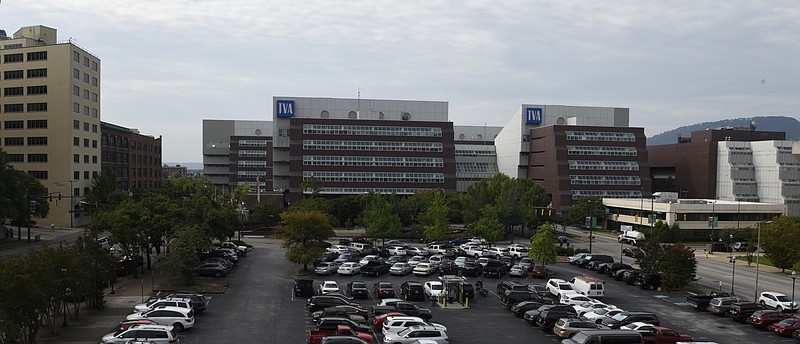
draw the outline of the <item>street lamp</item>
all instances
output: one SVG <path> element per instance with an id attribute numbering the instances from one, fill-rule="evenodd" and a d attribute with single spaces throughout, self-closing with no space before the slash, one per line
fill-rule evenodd
<path id="1" fill-rule="evenodd" d="M 69 289 L 66 285 L 66 277 L 67 271 L 66 267 L 61 269 L 62 275 L 62 279 L 64 290 L 63 289 L 64 296 L 62 301 L 63 303 L 63 316 L 62 327 L 67 327 L 69 326 L 66 319 L 67 309 L 67 301 L 66 303 L 67 292 Z"/>
<path id="2" fill-rule="evenodd" d="M 733 257 L 732 253 L 733 249 L 733 234 L 730 234 L 729 237 L 730 239 L 729 244 L 729 248 L 730 254 L 729 259 L 732 259 Z"/>
<path id="3" fill-rule="evenodd" d="M 797 275 L 796 271 L 792 271 L 791 276 L 793 282 L 792 283 L 792 302 L 790 305 L 791 310 L 794 314 L 795 311 L 796 305 L 794 301 L 795 299 L 795 284 L 797 276 Z"/>
<path id="4" fill-rule="evenodd" d="M 734 290 L 734 285 L 735 271 L 736 257 L 732 257 L 731 259 L 732 267 L 731 287 L 731 295 L 735 295 Z"/>
<path id="5" fill-rule="evenodd" d="M 770 224 L 772 221 L 762 221 L 757 224 L 757 242 L 755 251 L 756 257 L 756 266 L 755 283 L 754 300 L 758 299 L 758 291 L 759 273 L 760 261 L 759 263 L 760 253 L 760 238 L 761 228 L 763 223 Z"/>

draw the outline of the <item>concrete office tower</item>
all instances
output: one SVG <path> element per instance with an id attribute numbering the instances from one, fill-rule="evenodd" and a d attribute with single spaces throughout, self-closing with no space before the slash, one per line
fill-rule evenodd
<path id="1" fill-rule="evenodd" d="M 203 120 L 203 176 L 220 189 L 220 193 L 227 194 L 237 186 L 246 184 L 251 187 L 250 194 L 254 195 L 258 194 L 257 183 L 262 195 L 272 191 L 272 121 L 224 120 Z"/>
<path id="2" fill-rule="evenodd" d="M 456 172 L 454 155 L 453 124 L 448 121 L 448 102 L 358 99 L 309 98 L 302 97 L 273 97 L 274 144 L 273 169 L 275 191 L 283 192 L 288 189 L 286 202 L 293 202 L 309 191 L 300 189 L 300 182 L 314 176 L 322 183 L 322 195 L 364 194 L 370 192 L 389 194 L 409 195 L 422 190 L 442 189 L 448 192 L 456 190 Z"/>
<path id="3" fill-rule="evenodd" d="M 497 163 L 497 155 L 494 143 L 494 139 L 501 131 L 503 127 L 481 126 L 468 126 L 454 125 L 455 158 L 456 164 L 457 188 L 457 192 L 465 192 L 469 186 L 483 180 L 489 179 L 498 172 Z"/>
<path id="4" fill-rule="evenodd" d="M 21 27 L 11 38 L 0 30 L 0 52 L 2 56 L 0 67 L 3 93 L 0 101 L 2 149 L 8 153 L 14 168 L 27 172 L 40 181 L 52 193 L 61 193 L 63 199 L 56 204 L 52 202 L 49 216 L 38 222 L 53 223 L 60 227 L 88 225 L 90 217 L 69 211 L 90 191 L 92 178 L 100 172 L 101 163 L 100 130 L 101 69 L 99 58 L 71 41 L 57 41 L 57 29 L 42 26 Z"/>
<path id="5" fill-rule="evenodd" d="M 650 194 L 650 179 L 648 173 L 646 141 L 643 128 L 629 128 L 629 108 L 618 108 L 523 104 L 515 112 L 496 138 L 498 169 L 503 173 L 511 177 L 531 179 L 543 185 L 551 197 L 552 207 L 563 213 L 579 198 L 585 196 L 596 196 L 602 198 L 631 198 Z"/>

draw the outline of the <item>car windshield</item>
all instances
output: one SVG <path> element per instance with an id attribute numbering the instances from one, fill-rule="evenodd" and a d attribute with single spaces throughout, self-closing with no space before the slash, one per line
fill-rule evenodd
<path id="1" fill-rule="evenodd" d="M 621 313 L 618 313 L 612 317 L 613 320 L 618 321 L 622 321 L 626 319 L 627 317 L 628 316 Z"/>
<path id="2" fill-rule="evenodd" d="M 559 284 L 559 289 L 564 290 L 573 290 L 572 286 L 569 284 Z"/>
<path id="3" fill-rule="evenodd" d="M 366 284 L 362 282 L 353 282 L 352 287 L 355 288 L 365 288 L 366 286 Z"/>
<path id="4" fill-rule="evenodd" d="M 589 337 L 589 336 L 581 332 L 580 332 L 576 334 L 571 338 L 574 342 L 579 343 L 585 343 L 588 341 Z"/>
<path id="5" fill-rule="evenodd" d="M 431 289 L 434 290 L 442 290 L 443 286 L 440 284 L 431 284 Z"/>
<path id="6" fill-rule="evenodd" d="M 777 295 L 776 297 L 779 302 L 790 302 L 791 300 L 787 297 L 784 295 Z"/>

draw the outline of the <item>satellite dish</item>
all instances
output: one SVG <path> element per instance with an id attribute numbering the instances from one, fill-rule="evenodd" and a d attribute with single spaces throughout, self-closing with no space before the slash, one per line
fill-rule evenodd
<path id="1" fill-rule="evenodd" d="M 756 127 L 756 123 L 755 121 L 751 121 L 749 126 L 750 126 L 751 131 L 755 131 L 757 126 Z"/>

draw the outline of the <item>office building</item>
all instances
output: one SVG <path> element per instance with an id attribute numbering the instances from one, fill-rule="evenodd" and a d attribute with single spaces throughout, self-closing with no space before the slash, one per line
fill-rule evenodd
<path id="1" fill-rule="evenodd" d="M 629 108 L 588 107 L 552 105 L 523 104 L 516 111 L 495 139 L 499 171 L 511 177 L 531 179 L 541 184 L 551 197 L 551 206 L 563 214 L 581 197 L 592 196 L 603 198 L 632 198 L 650 194 L 650 178 L 648 174 L 648 156 L 643 128 L 629 128 Z"/>
<path id="2" fill-rule="evenodd" d="M 503 127 L 481 126 L 467 126 L 455 125 L 454 130 L 455 158 L 456 166 L 456 191 L 461 192 L 465 192 L 469 186 L 476 183 L 490 178 L 499 172 L 497 166 L 497 153 L 494 144 L 494 140 Z"/>
<path id="3" fill-rule="evenodd" d="M 249 185 L 251 194 L 255 195 L 259 193 L 273 193 L 272 180 L 272 143 L 273 123 L 269 121 L 223 120 L 203 120 L 203 174 L 210 182 L 219 187 L 221 193 L 228 193 L 240 185 Z"/>
<path id="4" fill-rule="evenodd" d="M 103 171 L 111 170 L 115 173 L 119 185 L 124 191 L 133 192 L 147 191 L 160 187 L 162 179 L 162 138 L 140 134 L 138 130 L 124 127 L 101 121 L 102 140 L 101 145 L 101 167 Z M 76 174 L 73 179 L 78 179 Z"/>
<path id="5" fill-rule="evenodd" d="M 178 165 L 172 166 L 165 164 L 162 167 L 162 178 L 167 179 L 173 176 L 177 176 L 183 178 L 189 177 L 188 168 L 185 166 Z"/>
<path id="6" fill-rule="evenodd" d="M 70 41 L 58 41 L 56 29 L 44 26 L 30 26 L 21 28 L 10 37 L 0 30 L 0 52 L 2 59 L 0 66 L 3 93 L 0 99 L 0 112 L 2 119 L 0 147 L 8 154 L 15 169 L 27 172 L 41 182 L 50 193 L 61 193 L 62 201 L 57 204 L 52 203 L 48 217 L 38 221 L 46 223 L 51 222 L 60 227 L 87 225 L 90 218 L 70 211 L 90 190 L 93 176 L 99 173 L 101 166 L 100 128 L 101 66 L 99 57 Z"/>

